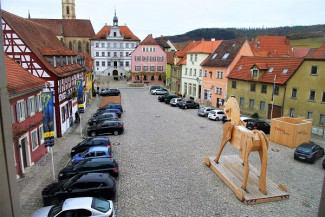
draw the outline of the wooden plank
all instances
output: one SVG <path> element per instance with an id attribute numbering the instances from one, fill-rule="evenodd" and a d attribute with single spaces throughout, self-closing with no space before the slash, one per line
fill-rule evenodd
<path id="1" fill-rule="evenodd" d="M 114 103 L 121 104 L 121 97 L 120 95 L 118 96 L 101 96 L 101 101 L 99 106 L 97 107 L 100 108 L 108 104 L 109 103 Z"/>
<path id="2" fill-rule="evenodd" d="M 246 205 L 268 202 L 282 200 L 289 198 L 289 194 L 282 189 L 286 189 L 283 185 L 279 186 L 269 179 L 267 178 L 266 182 L 267 190 L 267 196 L 258 190 L 259 184 L 259 171 L 251 165 L 250 167 L 249 175 L 246 192 L 241 188 L 243 179 L 244 171 L 245 167 L 242 164 L 242 160 L 236 155 L 229 156 L 221 156 L 218 164 L 214 161 L 214 157 L 207 157 L 205 161 L 206 165 L 210 167 L 234 192 L 239 200 L 243 201 Z"/>

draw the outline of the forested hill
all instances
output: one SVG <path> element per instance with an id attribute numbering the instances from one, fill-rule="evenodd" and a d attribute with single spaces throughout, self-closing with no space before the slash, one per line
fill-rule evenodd
<path id="1" fill-rule="evenodd" d="M 175 43 L 195 40 L 196 41 L 201 40 L 203 37 L 205 40 L 209 40 L 214 37 L 217 40 L 225 40 L 234 39 L 238 37 L 247 37 L 249 40 L 259 35 L 280 36 L 289 36 L 292 40 L 296 39 L 317 38 L 321 37 L 325 37 L 325 25 L 313 25 L 311 26 L 292 26 L 268 28 L 203 28 L 194 30 L 181 35 L 169 36 L 164 36 L 164 40 L 170 40 Z"/>

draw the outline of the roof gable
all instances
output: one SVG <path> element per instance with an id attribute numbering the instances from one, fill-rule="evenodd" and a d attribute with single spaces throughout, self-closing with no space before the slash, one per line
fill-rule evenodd
<path id="1" fill-rule="evenodd" d="M 322 45 L 322 46 L 307 56 L 306 55 L 306 59 L 323 59 L 324 61 L 325 57 L 325 44 Z"/>
<path id="2" fill-rule="evenodd" d="M 142 42 L 141 41 L 139 45 L 159 45 L 157 41 L 154 39 L 153 40 L 152 34 L 149 34 Z"/>
<path id="3" fill-rule="evenodd" d="M 133 41 L 140 41 L 140 39 L 132 33 L 132 31 L 126 26 L 119 26 L 119 29 L 122 36 L 123 34 L 124 40 Z M 93 40 L 106 40 L 107 36 L 111 35 L 110 34 L 111 28 L 111 26 L 105 25 L 96 35 L 91 38 Z"/>
<path id="4" fill-rule="evenodd" d="M 289 37 L 283 36 L 269 36 L 265 35 L 263 36 L 259 36 L 255 37 L 251 43 L 251 47 L 253 51 L 255 56 L 260 56 L 279 57 L 283 57 L 285 56 L 290 57 L 294 57 L 291 47 L 289 39 Z"/>

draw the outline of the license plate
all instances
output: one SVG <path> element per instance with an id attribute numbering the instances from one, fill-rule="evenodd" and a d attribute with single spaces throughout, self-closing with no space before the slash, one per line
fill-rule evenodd
<path id="1" fill-rule="evenodd" d="M 305 157 L 298 157 L 301 159 L 305 159 Z"/>

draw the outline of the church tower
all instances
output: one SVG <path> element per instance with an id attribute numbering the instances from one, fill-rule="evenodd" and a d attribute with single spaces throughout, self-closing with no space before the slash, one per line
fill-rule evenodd
<path id="1" fill-rule="evenodd" d="M 62 0 L 62 19 L 76 19 L 75 12 L 75 0 Z"/>

